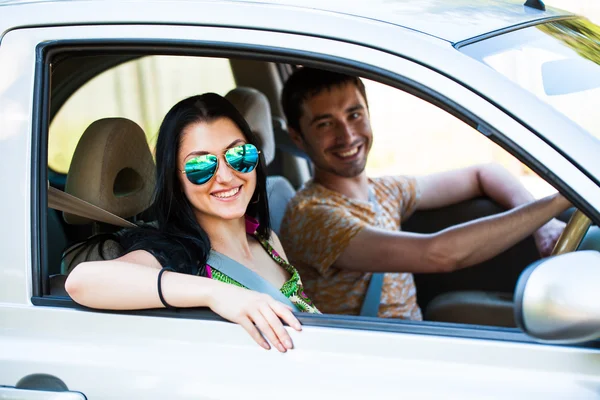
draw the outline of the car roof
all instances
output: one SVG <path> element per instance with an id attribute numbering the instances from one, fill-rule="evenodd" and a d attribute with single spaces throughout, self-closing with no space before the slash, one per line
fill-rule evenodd
<path id="1" fill-rule="evenodd" d="M 545 19 L 571 15 L 564 11 L 548 7 L 543 11 L 524 6 L 525 0 L 370 0 L 357 1 L 337 0 L 263 0 L 264 3 L 285 4 L 367 18 L 400 26 L 436 37 L 451 42 L 457 42 L 511 27 L 528 24 Z"/>
<path id="2" fill-rule="evenodd" d="M 375 0 L 260 0 L 224 0 L 220 2 L 263 4 L 273 6 L 283 6 L 365 18 L 403 27 L 454 43 L 494 32 L 538 22 L 543 20 L 573 15 L 564 11 L 549 7 L 544 11 L 524 6 L 525 0 Z M 90 1 L 90 0 L 0 0 L 0 6 L 6 5 L 40 3 Z M 107 2 L 107 0 L 91 0 L 99 2 Z"/>

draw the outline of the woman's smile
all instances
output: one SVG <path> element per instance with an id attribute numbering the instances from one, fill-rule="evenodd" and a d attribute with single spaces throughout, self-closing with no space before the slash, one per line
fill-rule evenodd
<path id="1" fill-rule="evenodd" d="M 220 201 L 232 201 L 238 198 L 242 190 L 243 185 L 242 185 L 232 188 L 214 191 L 209 194 L 214 197 Z"/>

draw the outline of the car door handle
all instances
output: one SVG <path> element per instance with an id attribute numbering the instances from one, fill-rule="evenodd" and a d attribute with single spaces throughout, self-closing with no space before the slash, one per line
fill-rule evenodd
<path id="1" fill-rule="evenodd" d="M 21 389 L 12 387 L 0 386 L 0 400 L 86 400 L 86 397 L 82 393 L 69 391 L 65 392 L 61 392 L 38 390 Z"/>

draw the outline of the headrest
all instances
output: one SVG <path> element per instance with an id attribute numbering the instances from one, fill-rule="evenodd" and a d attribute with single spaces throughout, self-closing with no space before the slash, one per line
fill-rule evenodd
<path id="1" fill-rule="evenodd" d="M 155 165 L 143 130 L 133 121 L 122 118 L 107 118 L 93 122 L 85 131 L 78 143 L 70 165 L 65 187 L 66 192 L 123 218 L 127 218 L 140 213 L 150 206 L 155 183 Z M 92 222 L 92 220 L 64 212 L 64 220 L 70 224 L 84 224 Z"/>
<path id="2" fill-rule="evenodd" d="M 238 110 L 246 120 L 254 133 L 258 136 L 261 143 L 261 150 L 265 158 L 266 165 L 269 165 L 273 160 L 275 156 L 275 143 L 270 106 L 267 97 L 262 93 L 256 89 L 245 87 L 239 87 L 232 90 L 225 96 Z"/>

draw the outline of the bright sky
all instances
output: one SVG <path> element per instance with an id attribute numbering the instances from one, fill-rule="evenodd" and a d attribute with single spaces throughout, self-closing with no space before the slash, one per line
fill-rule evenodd
<path id="1" fill-rule="evenodd" d="M 544 3 L 548 6 L 552 6 L 575 13 L 586 17 L 595 23 L 600 24 L 600 0 L 545 0 Z"/>

